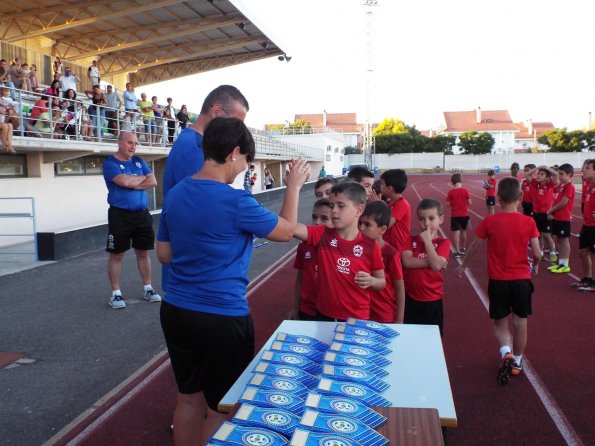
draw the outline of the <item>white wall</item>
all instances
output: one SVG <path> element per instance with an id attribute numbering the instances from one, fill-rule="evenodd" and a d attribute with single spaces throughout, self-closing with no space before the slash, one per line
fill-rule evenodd
<path id="1" fill-rule="evenodd" d="M 275 138 L 286 142 L 310 147 L 319 148 L 324 150 L 324 157 L 323 164 L 328 175 L 338 176 L 342 174 L 342 170 L 344 163 L 344 155 L 343 155 L 345 144 L 344 139 L 342 134 L 334 133 L 311 133 L 313 134 L 275 136 Z M 312 168 L 314 172 L 315 165 L 313 163 Z M 314 173 L 317 175 L 319 169 Z"/>

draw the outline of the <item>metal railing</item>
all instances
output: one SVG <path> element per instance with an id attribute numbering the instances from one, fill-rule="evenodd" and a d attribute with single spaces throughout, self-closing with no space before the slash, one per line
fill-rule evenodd
<path id="1" fill-rule="evenodd" d="M 32 252 L 24 251 L 9 251 L 2 249 L 1 254 L 22 255 L 35 255 L 35 259 L 38 260 L 38 253 L 36 239 L 37 230 L 36 229 L 35 202 L 34 197 L 0 197 L 0 219 L 22 219 L 29 220 L 31 225 L 31 232 L 4 232 L 0 229 L 0 237 L 12 237 L 14 243 L 10 243 L 6 246 L 15 246 L 23 242 L 21 238 L 32 238 L 34 248 Z M 15 225 L 10 225 L 10 228 L 13 229 Z"/>

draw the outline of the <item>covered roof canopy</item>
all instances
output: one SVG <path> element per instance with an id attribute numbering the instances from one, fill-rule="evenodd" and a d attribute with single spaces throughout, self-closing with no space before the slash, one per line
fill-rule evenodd
<path id="1" fill-rule="evenodd" d="M 161 81 L 274 56 L 283 55 L 283 51 L 239 10 L 230 0 L 2 0 L 2 10 L 0 14 L 0 40 L 14 42 L 42 35 L 54 41 L 52 54 L 81 64 L 90 58 L 98 60 L 102 77 L 129 73 L 131 81 L 138 85 Z"/>

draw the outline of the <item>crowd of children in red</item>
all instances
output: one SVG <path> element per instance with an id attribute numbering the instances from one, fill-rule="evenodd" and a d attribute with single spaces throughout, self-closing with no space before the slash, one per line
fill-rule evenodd
<path id="1" fill-rule="evenodd" d="M 332 178 L 321 178 L 315 186 L 316 201 L 312 213 L 312 225 L 298 225 L 294 235 L 300 241 L 294 265 L 297 270 L 294 305 L 289 318 L 305 320 L 340 321 L 353 317 L 387 323 L 437 324 L 443 336 L 443 270 L 447 267 L 451 241 L 440 236 L 440 226 L 445 218 L 442 202 L 432 198 L 424 198 L 415 210 L 420 230 L 411 235 L 411 208 L 403 193 L 407 186 L 407 175 L 403 169 L 386 170 L 375 183 L 373 173 L 361 167 L 350 171 L 347 181 L 336 184 Z M 447 195 L 445 205 L 451 208 L 452 243 L 455 260 L 465 256 L 456 272 L 460 278 L 483 242 L 487 242 L 489 312 L 502 359 L 496 376 L 500 384 L 507 384 L 512 376 L 522 374 L 523 364 L 522 356 L 527 340 L 527 318 L 532 313 L 531 300 L 533 291 L 532 274 L 538 271 L 543 252 L 548 253 L 551 266 L 547 269 L 556 274 L 570 273 L 570 222 L 575 193 L 572 177 L 575 169 L 568 163 L 555 168 L 526 164 L 523 178 L 518 178 L 519 165 L 514 162 L 510 175 L 497 181 L 495 171 L 489 171 L 485 184 L 488 215 L 475 229 L 475 238 L 466 251 L 471 195 L 464 187 L 461 173 L 451 176 L 452 189 Z M 579 243 L 584 276 L 574 287 L 582 291 L 595 290 L 591 269 L 591 254 L 595 249 L 595 160 L 587 160 L 583 166 L 582 208 L 584 221 Z M 502 210 L 495 214 L 496 201 Z"/>

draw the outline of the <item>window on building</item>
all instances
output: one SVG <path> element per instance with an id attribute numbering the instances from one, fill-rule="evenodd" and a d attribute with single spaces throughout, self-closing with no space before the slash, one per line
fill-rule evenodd
<path id="1" fill-rule="evenodd" d="M 10 178 L 27 177 L 27 162 L 26 155 L 8 155 L 0 154 L 0 178 Z"/>
<path id="2" fill-rule="evenodd" d="M 57 176 L 80 175 L 102 175 L 102 164 L 106 157 L 100 156 L 86 156 L 84 157 L 78 158 L 61 162 L 55 163 L 55 172 Z"/>

